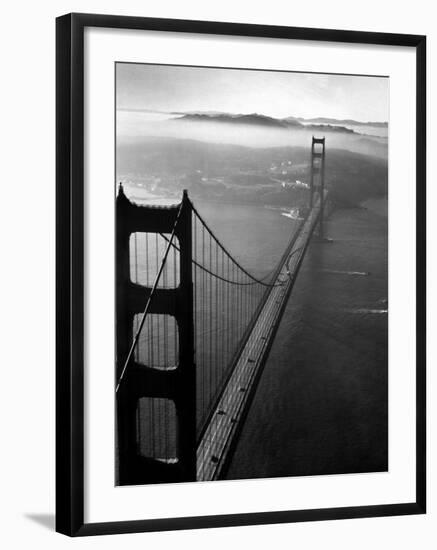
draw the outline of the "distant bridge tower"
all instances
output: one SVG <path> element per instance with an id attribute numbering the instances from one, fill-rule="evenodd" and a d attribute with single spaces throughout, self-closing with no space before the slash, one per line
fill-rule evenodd
<path id="1" fill-rule="evenodd" d="M 314 195 L 317 194 L 320 196 L 320 208 L 319 231 L 319 238 L 324 239 L 323 229 L 324 209 L 325 172 L 325 137 L 321 138 L 315 138 L 313 135 L 312 139 L 311 154 L 310 179 L 310 208 L 313 208 Z"/>
<path id="2" fill-rule="evenodd" d="M 142 206 L 129 202 L 120 183 L 116 204 L 116 290 L 117 382 L 123 370 L 125 374 L 117 389 L 117 436 L 118 484 L 125 485 L 196 480 L 196 380 L 194 356 L 194 328 L 192 266 L 192 206 L 185 191 L 175 232 L 179 256 L 177 279 L 180 283 L 174 288 L 157 288 L 150 303 L 150 314 L 173 316 L 176 321 L 178 349 L 175 362 L 170 368 L 155 368 L 150 365 L 139 364 L 133 357 L 126 369 L 125 364 L 134 336 L 134 317 L 143 313 L 152 288 L 131 281 L 130 237 L 135 233 L 171 234 L 179 211 L 179 205 L 168 207 Z M 154 435 L 161 427 L 151 424 L 141 427 L 140 400 L 156 405 L 165 402 L 167 409 L 175 412 L 165 420 L 173 424 L 170 429 L 175 441 L 173 457 L 163 456 L 156 450 L 143 454 L 140 443 L 140 431 L 146 429 Z"/>

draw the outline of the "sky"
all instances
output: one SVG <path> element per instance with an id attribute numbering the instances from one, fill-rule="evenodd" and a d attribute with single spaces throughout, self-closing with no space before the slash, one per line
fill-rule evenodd
<path id="1" fill-rule="evenodd" d="M 388 121 L 389 79 L 383 77 L 284 72 L 157 65 L 116 63 L 117 110 L 140 110 L 164 113 L 194 111 L 215 111 L 246 114 L 257 113 L 278 118 L 290 116 L 309 118 L 324 117 L 362 121 Z"/>

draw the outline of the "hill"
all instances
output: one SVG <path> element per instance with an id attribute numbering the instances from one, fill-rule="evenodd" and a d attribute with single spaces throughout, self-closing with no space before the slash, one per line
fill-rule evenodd
<path id="1" fill-rule="evenodd" d="M 149 138 L 119 144 L 117 148 L 117 178 L 121 181 L 136 181 L 158 193 L 179 193 L 182 189 L 189 188 L 190 196 L 214 200 L 287 206 L 305 204 L 307 200 L 307 190 L 295 185 L 296 180 L 308 183 L 310 153 L 308 147 L 287 147 L 255 148 L 223 144 L 207 143 L 195 140 L 168 138 Z M 361 154 L 342 149 L 329 149 L 326 158 L 326 183 L 334 200 L 342 205 L 355 205 L 371 197 L 387 196 L 387 160 L 370 155 Z"/>

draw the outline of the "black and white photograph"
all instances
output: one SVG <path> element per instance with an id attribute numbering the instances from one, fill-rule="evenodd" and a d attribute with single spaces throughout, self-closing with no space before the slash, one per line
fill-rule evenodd
<path id="1" fill-rule="evenodd" d="M 357 4 L 341 0 L 302 2 L 199 1 L 79 0 L 39 3 L 25 1 L 6 4 L 2 34 L 2 178 L 2 368 L 1 538 L 5 549 L 84 550 L 145 550 L 221 550 L 226 549 L 359 550 L 431 550 L 437 537 L 436 476 L 427 476 L 427 464 L 436 462 L 437 434 L 426 421 L 437 414 L 433 390 L 437 385 L 437 352 L 437 270 L 436 243 L 437 164 L 426 159 L 437 147 L 437 125 L 430 122 L 437 92 L 437 30 L 430 3 L 422 0 L 405 10 L 394 1 Z"/>
<path id="2" fill-rule="evenodd" d="M 349 475 L 388 471 L 388 201 L 392 188 L 388 186 L 389 78 L 384 75 L 334 74 L 119 62 L 115 63 L 115 245 L 116 340 L 115 393 L 116 406 L 115 485 L 126 485 L 327 475 Z"/>

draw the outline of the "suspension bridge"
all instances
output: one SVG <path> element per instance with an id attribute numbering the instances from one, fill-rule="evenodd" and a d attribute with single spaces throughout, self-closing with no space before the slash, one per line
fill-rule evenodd
<path id="1" fill-rule="evenodd" d="M 117 483 L 123 485 L 185 481 L 206 481 L 224 478 L 231 458 L 275 335 L 310 241 L 315 231 L 323 239 L 323 218 L 327 192 L 325 188 L 325 138 L 312 138 L 310 163 L 310 185 L 308 205 L 277 266 L 265 278 L 257 278 L 240 264 L 214 234 L 185 192 L 180 204 L 168 207 L 138 205 L 128 200 L 120 184 L 116 205 L 116 315 Z"/>

